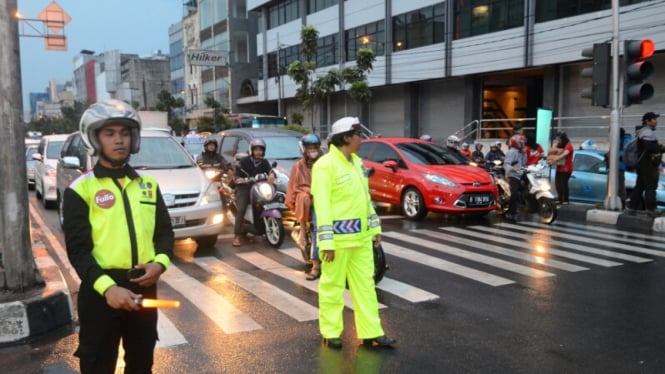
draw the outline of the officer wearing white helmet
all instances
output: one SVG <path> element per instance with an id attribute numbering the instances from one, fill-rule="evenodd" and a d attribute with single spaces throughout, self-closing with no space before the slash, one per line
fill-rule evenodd
<path id="1" fill-rule="evenodd" d="M 318 159 L 313 166 L 311 191 L 313 198 L 317 222 L 317 240 L 322 267 L 319 285 L 319 328 L 325 344 L 334 349 L 340 349 L 342 345 L 341 336 L 343 330 L 344 292 L 346 282 L 353 298 L 357 337 L 367 346 L 392 346 L 396 341 L 385 336 L 379 317 L 377 297 L 373 277 L 374 266 L 372 245 L 379 246 L 381 236 L 381 228 L 379 218 L 374 209 L 369 192 L 368 180 L 362 161 L 357 155 L 361 143 L 362 127 L 358 117 L 345 117 L 338 120 L 332 125 L 329 152 Z"/>
<path id="2" fill-rule="evenodd" d="M 81 280 L 78 296 L 79 330 L 79 345 L 75 354 L 79 359 L 81 373 L 113 373 L 116 366 L 119 341 L 123 340 L 125 367 L 128 372 L 150 372 L 153 364 L 153 353 L 157 337 L 157 311 L 153 309 L 142 309 L 138 300 L 157 297 L 157 281 L 169 265 L 173 252 L 174 237 L 169 215 L 156 180 L 148 175 L 139 174 L 128 164 L 131 154 L 139 153 L 141 121 L 134 109 L 126 103 L 116 100 L 107 100 L 93 104 L 82 115 L 79 126 L 82 140 L 90 152 L 99 156 L 97 164 L 72 182 L 63 193 L 63 225 L 68 257 Z"/>

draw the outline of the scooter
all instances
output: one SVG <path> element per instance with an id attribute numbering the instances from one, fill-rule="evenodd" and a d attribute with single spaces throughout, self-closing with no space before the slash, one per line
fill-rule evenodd
<path id="1" fill-rule="evenodd" d="M 525 179 L 523 177 L 518 200 L 521 205 L 525 205 L 530 213 L 538 212 L 541 222 L 548 224 L 552 223 L 556 218 L 557 214 L 557 209 L 551 189 L 550 179 L 546 172 L 547 165 L 539 163 L 521 169 L 525 174 Z M 507 213 L 509 206 L 507 201 L 505 211 L 496 211 L 501 215 Z M 508 187 L 507 192 L 508 202 L 510 198 L 510 190 Z"/>
<path id="2" fill-rule="evenodd" d="M 275 186 L 267 181 L 268 176 L 265 174 L 260 174 L 254 177 L 240 178 L 235 179 L 235 184 L 242 184 L 253 183 L 250 192 L 250 202 L 243 218 L 243 222 L 245 230 L 255 235 L 263 235 L 270 246 L 278 249 L 282 244 L 284 240 L 284 226 L 282 220 L 282 211 L 287 210 L 284 193 L 276 190 Z M 234 188 L 223 182 L 219 190 L 222 195 L 223 211 L 226 221 L 233 225 L 235 224 L 237 208 Z M 273 164 L 273 169 L 276 165 L 277 164 Z"/>
<path id="3" fill-rule="evenodd" d="M 495 160 L 490 164 L 486 164 L 486 168 L 489 173 L 492 177 L 498 191 L 498 197 L 496 203 L 496 210 L 499 215 L 503 215 L 507 212 L 509 208 L 510 190 L 510 186 L 508 182 L 505 178 L 505 172 L 501 160 Z"/>

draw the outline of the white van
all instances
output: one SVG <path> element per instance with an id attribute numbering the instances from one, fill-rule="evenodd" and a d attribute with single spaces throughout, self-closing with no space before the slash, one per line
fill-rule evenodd
<path id="1" fill-rule="evenodd" d="M 193 238 L 200 248 L 213 246 L 216 242 L 223 225 L 222 208 L 219 191 L 219 183 L 210 181 L 179 142 L 166 131 L 154 129 L 143 129 L 141 133 L 141 143 L 139 153 L 131 155 L 129 164 L 140 173 L 148 174 L 157 180 L 170 215 L 176 239 Z M 58 175 L 57 190 L 59 218 L 62 225 L 62 195 L 67 185 L 82 173 L 94 167 L 96 160 L 90 157 L 83 143 L 79 132 L 75 132 L 65 141 L 58 164 Z"/>
<path id="2" fill-rule="evenodd" d="M 37 152 L 32 155 L 33 160 L 35 160 L 34 168 L 35 168 L 34 174 L 36 197 L 42 201 L 44 208 L 49 209 L 53 207 L 57 200 L 56 178 L 57 168 L 57 164 L 61 149 L 68 135 L 47 135 L 42 137 L 38 147 Z"/>

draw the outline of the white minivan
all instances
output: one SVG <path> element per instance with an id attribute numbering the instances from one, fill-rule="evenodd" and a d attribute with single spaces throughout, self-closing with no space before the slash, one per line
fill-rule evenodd
<path id="1" fill-rule="evenodd" d="M 140 173 L 148 174 L 157 180 L 170 215 L 176 240 L 190 238 L 196 241 L 200 248 L 214 246 L 223 226 L 222 208 L 219 191 L 219 183 L 210 181 L 178 141 L 166 131 L 155 129 L 143 129 L 141 133 L 141 143 L 139 153 L 131 155 L 129 164 Z M 69 184 L 82 173 L 92 168 L 97 160 L 89 156 L 78 131 L 69 136 L 64 144 L 58 164 L 58 174 L 57 191 L 59 219 L 62 225 L 62 195 Z"/>
<path id="2" fill-rule="evenodd" d="M 57 200 L 56 178 L 57 168 L 57 164 L 61 149 L 68 135 L 47 135 L 42 137 L 38 147 L 37 152 L 32 155 L 34 162 L 34 174 L 36 197 L 42 201 L 44 208 L 48 209 L 53 207 Z"/>

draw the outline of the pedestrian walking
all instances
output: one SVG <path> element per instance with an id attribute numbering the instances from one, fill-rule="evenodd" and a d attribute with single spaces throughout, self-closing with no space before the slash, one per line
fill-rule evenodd
<path id="1" fill-rule="evenodd" d="M 379 316 L 378 303 L 373 277 L 374 265 L 372 246 L 380 246 L 381 230 L 379 218 L 375 211 L 370 197 L 367 175 L 361 160 L 357 155 L 361 142 L 361 123 L 357 117 L 345 117 L 336 121 L 332 126 L 329 152 L 314 163 L 312 174 L 312 192 L 317 222 L 317 239 L 322 265 L 321 277 L 319 283 L 319 328 L 325 344 L 332 348 L 338 349 L 342 347 L 341 335 L 343 330 L 344 291 L 347 283 L 353 300 L 357 337 L 367 346 L 392 346 L 396 341 L 385 336 Z"/>
<path id="2" fill-rule="evenodd" d="M 82 115 L 79 126 L 83 143 L 99 158 L 94 168 L 73 181 L 64 192 L 63 201 L 64 229 L 68 258 L 81 279 L 78 301 L 78 312 L 80 324 L 78 348 L 75 353 L 79 360 L 81 374 L 115 373 L 120 339 L 125 351 L 125 373 L 150 373 L 153 365 L 153 354 L 157 336 L 157 309 L 142 309 L 137 300 L 143 298 L 157 298 L 157 281 L 170 264 L 174 241 L 174 237 L 169 215 L 156 180 L 150 176 L 137 173 L 129 164 L 130 155 L 139 152 L 141 121 L 131 106 L 119 100 L 106 100 L 92 105 Z"/>
<path id="3" fill-rule="evenodd" d="M 656 189 L 658 185 L 659 175 L 659 169 L 662 159 L 662 154 L 665 150 L 665 146 L 658 142 L 655 131 L 659 115 L 652 112 L 648 112 L 643 115 L 642 121 L 642 125 L 637 134 L 637 150 L 639 157 L 639 161 L 636 168 L 637 178 L 636 184 L 632 192 L 629 205 L 630 213 L 639 208 L 643 198 L 645 210 L 652 216 L 659 216 L 662 212 L 656 208 L 657 204 L 656 199 Z"/>

